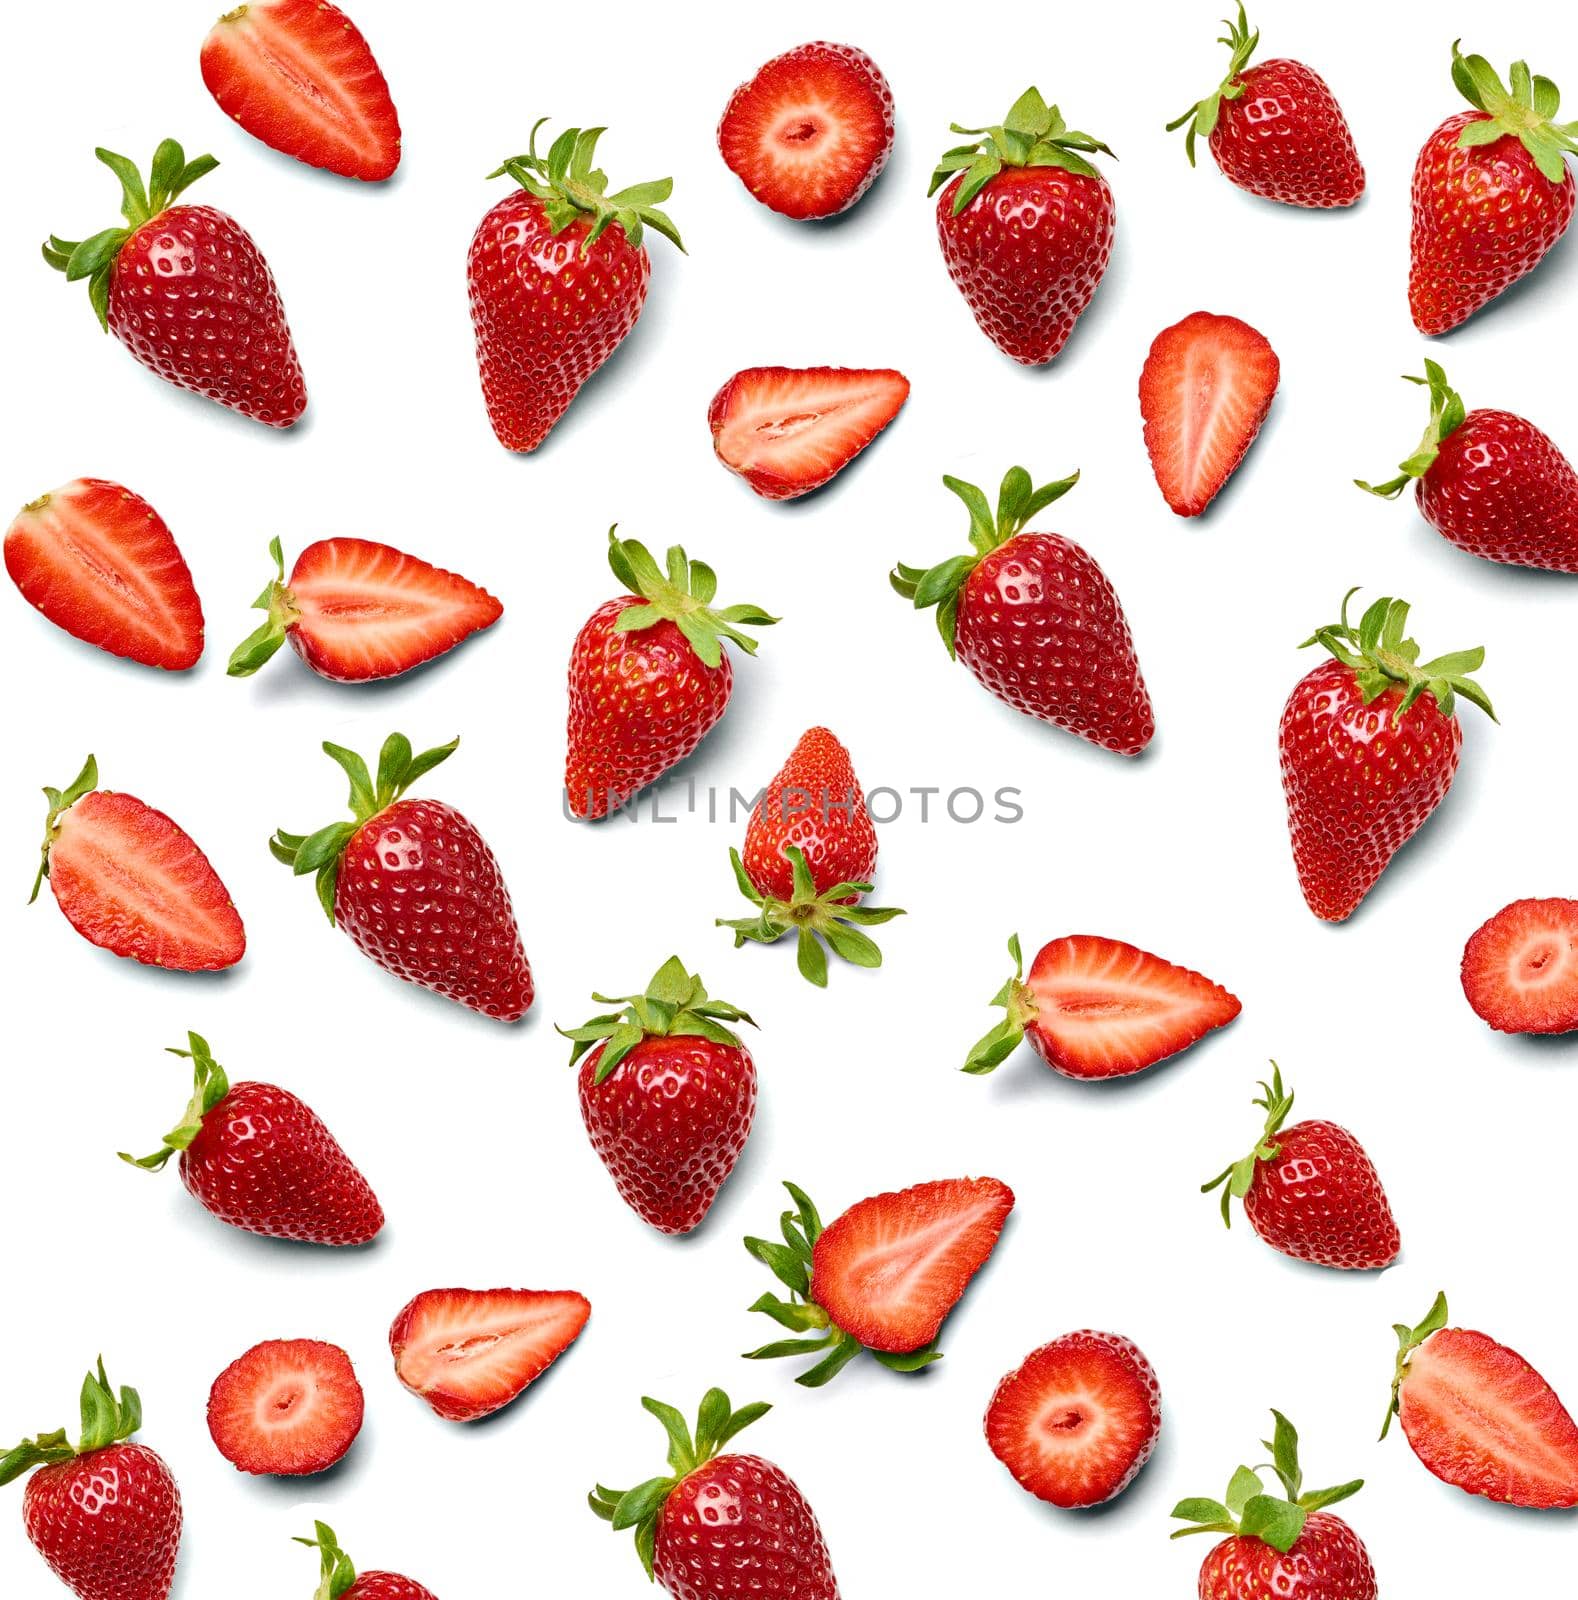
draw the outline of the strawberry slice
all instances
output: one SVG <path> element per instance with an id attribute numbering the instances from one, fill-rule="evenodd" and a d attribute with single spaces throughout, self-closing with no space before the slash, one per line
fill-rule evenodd
<path id="1" fill-rule="evenodd" d="M 389 1335 L 398 1380 L 412 1392 L 422 1397 L 440 1417 L 467 1422 L 487 1415 L 510 1403 L 576 1340 L 591 1313 L 587 1298 L 573 1291 L 440 1289 L 420 1292 L 396 1316 Z"/>
<path id="2" fill-rule="evenodd" d="M 1193 313 L 1155 338 L 1142 371 L 1139 388 L 1145 440 L 1158 485 L 1172 510 L 1182 517 L 1201 514 L 1238 466 L 1260 430 L 1278 386 L 1280 363 L 1265 336 L 1237 318 L 1202 312 Z"/>
<path id="3" fill-rule="evenodd" d="M 911 386 L 903 374 L 891 369 L 868 369 L 757 367 L 735 373 L 712 398 L 708 418 L 718 459 L 766 499 L 787 499 L 802 495 L 828 482 L 876 438 L 904 406 Z"/>
<path id="4" fill-rule="evenodd" d="M 170 671 L 193 667 L 202 653 L 205 623 L 190 572 L 165 523 L 144 499 L 118 484 L 103 479 L 78 479 L 25 505 L 4 536 L 5 567 L 25 599 L 65 632 L 115 655 Z"/>
<path id="5" fill-rule="evenodd" d="M 200 56 L 203 81 L 223 111 L 258 140 L 307 164 L 353 178 L 375 181 L 389 178 L 399 163 L 401 148 L 400 122 L 382 73 L 360 31 L 344 12 L 326 0 L 250 0 L 222 16 L 205 39 Z"/>
<path id="6" fill-rule="evenodd" d="M 1578 1029 L 1578 899 L 1519 899 L 1499 911 L 1472 935 L 1465 949 L 1460 973 L 1464 992 L 1474 1011 L 1493 1028 L 1503 1032 L 1553 1034 Z"/>
<path id="7" fill-rule="evenodd" d="M 305 1475 L 323 1471 L 343 1458 L 362 1427 L 365 1399 L 347 1354 L 336 1346 L 312 1339 L 264 1341 L 250 1349 L 224 1370 L 212 1385 L 207 1412 L 209 1431 L 218 1450 L 239 1470 L 250 1474 Z"/>

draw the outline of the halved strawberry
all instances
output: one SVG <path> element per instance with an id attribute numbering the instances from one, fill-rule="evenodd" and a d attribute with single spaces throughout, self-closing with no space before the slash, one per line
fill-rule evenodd
<path id="1" fill-rule="evenodd" d="M 205 39 L 200 56 L 203 81 L 223 111 L 260 141 L 307 164 L 353 178 L 378 181 L 393 175 L 401 155 L 400 123 L 385 80 L 362 34 L 344 12 L 327 0 L 249 0 L 222 16 Z"/>
<path id="2" fill-rule="evenodd" d="M 201 655 L 205 633 L 201 605 L 188 568 L 166 524 L 145 500 L 117 483 L 99 479 L 77 479 L 23 506 L 3 539 L 6 569 L 26 600 L 67 633 L 116 655 L 168 670 L 189 670 Z"/>
<path id="3" fill-rule="evenodd" d="M 207 1408 L 208 1427 L 216 1447 L 238 1470 L 252 1474 L 305 1475 L 323 1471 L 343 1458 L 362 1427 L 365 1399 L 347 1354 L 335 1345 L 309 1339 L 263 1341 L 226 1367 L 212 1385 Z"/>
<path id="4" fill-rule="evenodd" d="M 1497 913 L 1472 935 L 1464 951 L 1460 975 L 1464 991 L 1473 1010 L 1493 1028 L 1503 1032 L 1553 1034 L 1578 1029 L 1578 900 L 1558 898 L 1516 900 Z"/>
<path id="5" fill-rule="evenodd" d="M 1157 482 L 1169 506 L 1180 516 L 1198 516 L 1226 483 L 1259 433 L 1279 383 L 1280 363 L 1265 336 L 1237 318 L 1199 311 L 1161 332 L 1152 344 L 1140 377 L 1139 392 L 1145 440 Z"/>
<path id="6" fill-rule="evenodd" d="M 870 369 L 758 367 L 739 371 L 722 386 L 711 402 L 708 418 L 718 459 L 766 499 L 789 499 L 824 485 L 853 460 L 896 416 L 908 397 L 910 384 L 903 374 L 891 369 Z"/>
<path id="7" fill-rule="evenodd" d="M 396 1316 L 389 1335 L 398 1380 L 446 1419 L 467 1421 L 486 1416 L 511 1402 L 577 1339 L 590 1314 L 590 1303 L 576 1291 L 438 1289 L 420 1292 Z"/>

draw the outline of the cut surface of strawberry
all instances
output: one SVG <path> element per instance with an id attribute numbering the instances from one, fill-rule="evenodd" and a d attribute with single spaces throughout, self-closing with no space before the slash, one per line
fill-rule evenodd
<path id="1" fill-rule="evenodd" d="M 365 1397 L 346 1353 L 335 1345 L 309 1339 L 262 1341 L 221 1372 L 211 1388 L 207 1412 L 209 1430 L 217 1448 L 240 1471 L 253 1474 L 305 1475 L 323 1471 L 343 1458 L 362 1427 Z"/>
<path id="2" fill-rule="evenodd" d="M 1578 1029 L 1578 900 L 1559 898 L 1519 899 L 1499 911 L 1473 934 L 1465 948 L 1461 970 L 1462 987 L 1473 1010 L 1492 1027 L 1501 1032 L 1555 1034 Z"/>

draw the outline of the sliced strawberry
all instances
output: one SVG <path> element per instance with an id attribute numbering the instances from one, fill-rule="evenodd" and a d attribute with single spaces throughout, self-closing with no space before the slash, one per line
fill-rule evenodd
<path id="1" fill-rule="evenodd" d="M 4 536 L 5 567 L 25 598 L 50 620 L 78 639 L 146 665 L 173 670 L 191 669 L 203 651 L 204 627 L 201 605 L 186 564 L 165 523 L 145 500 L 119 484 L 99 479 L 78 479 L 24 506 Z"/>
<path id="2" fill-rule="evenodd" d="M 908 398 L 910 384 L 903 374 L 891 369 L 867 369 L 758 367 L 737 372 L 713 397 L 708 418 L 718 459 L 766 499 L 786 499 L 802 495 L 830 481 L 892 421 Z"/>
<path id="3" fill-rule="evenodd" d="M 1142 372 L 1139 389 L 1145 440 L 1157 482 L 1170 507 L 1180 516 L 1200 515 L 1234 472 L 1260 430 L 1278 386 L 1280 363 L 1265 336 L 1237 318 L 1197 311 L 1155 337 Z"/>
<path id="4" fill-rule="evenodd" d="M 467 1421 L 486 1416 L 511 1402 L 577 1339 L 590 1314 L 590 1302 L 574 1291 L 486 1290 L 443 1289 L 420 1292 L 398 1314 L 389 1332 L 398 1380 L 446 1419 Z"/>
<path id="5" fill-rule="evenodd" d="M 1503 1032 L 1553 1034 L 1578 1029 L 1578 899 L 1520 899 L 1503 908 L 1472 935 L 1465 949 L 1460 973 L 1464 992 L 1475 1012 L 1493 1028 Z"/>
<path id="6" fill-rule="evenodd" d="M 202 44 L 201 67 L 204 82 L 222 110 L 258 140 L 307 164 L 349 177 L 373 181 L 387 179 L 397 168 L 401 151 L 400 125 L 385 79 L 360 31 L 338 7 L 325 0 L 250 0 L 221 17 Z"/>
<path id="7" fill-rule="evenodd" d="M 363 1425 L 364 1395 L 346 1352 L 331 1344 L 305 1339 L 264 1341 L 250 1349 L 221 1373 L 212 1386 L 207 1409 L 208 1428 L 218 1450 L 240 1471 L 256 1474 L 304 1475 L 323 1471 L 343 1458 Z"/>

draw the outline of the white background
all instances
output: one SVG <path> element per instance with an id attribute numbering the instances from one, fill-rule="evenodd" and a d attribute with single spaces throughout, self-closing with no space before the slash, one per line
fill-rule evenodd
<path id="1" fill-rule="evenodd" d="M 1070 8 L 971 29 L 856 0 L 788 17 L 742 7 L 357 6 L 399 103 L 407 156 L 391 185 L 365 188 L 299 167 L 225 124 L 196 71 L 212 1 L 147 8 L 80 0 L 8 14 L 3 124 L 12 159 L 0 231 L 7 350 L 1 495 L 18 504 L 79 474 L 123 480 L 165 515 L 204 595 L 211 644 L 195 674 L 164 677 L 75 644 L 7 592 L 4 611 L 9 1068 L 0 1091 L 6 1157 L 0 1434 L 72 1425 L 79 1375 L 98 1352 L 146 1401 L 145 1433 L 179 1476 L 189 1520 L 176 1595 L 308 1596 L 314 1560 L 288 1539 L 327 1516 L 361 1565 L 407 1571 L 441 1596 L 642 1593 L 633 1553 L 584 1510 L 583 1491 L 660 1471 L 663 1442 L 639 1395 L 692 1406 L 709 1383 L 777 1406 L 747 1439 L 797 1478 L 818 1511 L 848 1600 L 895 1595 L 1190 1595 L 1206 1542 L 1167 1544 L 1174 1499 L 1217 1492 L 1280 1406 L 1303 1428 L 1310 1481 L 1370 1480 L 1348 1508 L 1390 1596 L 1458 1599 L 1570 1581 L 1574 1518 L 1493 1508 L 1435 1483 L 1396 1436 L 1377 1445 L 1393 1353 L 1391 1328 L 1448 1288 L 1455 1317 L 1519 1347 L 1575 1403 L 1569 1141 L 1578 1095 L 1573 1046 L 1493 1037 L 1464 1006 L 1456 969 L 1466 935 L 1514 896 L 1572 893 L 1572 581 L 1477 563 L 1348 480 L 1387 475 L 1424 425 L 1424 396 L 1396 379 L 1428 353 L 1406 315 L 1407 185 L 1417 146 L 1460 103 L 1447 74 L 1451 39 L 1578 86 L 1578 30 L 1565 6 L 1260 5 L 1267 47 L 1324 71 L 1351 118 L 1371 187 L 1351 213 L 1298 213 L 1244 196 L 1161 127 L 1221 76 L 1211 4 Z M 688 775 L 754 792 L 810 723 L 832 724 L 868 786 L 1022 788 L 1017 827 L 903 819 L 883 830 L 879 897 L 912 913 L 883 931 L 888 967 L 803 986 L 790 947 L 734 953 L 711 919 L 740 912 L 725 855 L 743 825 L 571 825 L 560 816 L 565 657 L 579 623 L 616 588 L 602 554 L 613 521 L 657 548 L 677 539 L 718 568 L 721 601 L 756 600 L 781 616 Z M 1466 707 L 1464 763 L 1449 800 L 1348 926 L 1319 925 L 1300 900 L 1286 843 L 1274 737 L 1283 697 L 1314 660 L 1294 648 L 1353 585 L 1409 597 L 1428 654 L 1484 642 L 1499 728 Z M 542 115 L 611 126 L 600 154 L 616 185 L 672 173 L 686 257 L 653 238 L 653 290 L 637 332 L 533 457 L 498 449 L 477 394 L 462 264 L 473 226 L 504 190 L 482 179 Z M 422 745 L 463 737 L 423 790 L 460 806 L 494 844 L 512 888 L 541 997 L 523 1026 L 504 1028 L 398 983 L 364 961 L 263 847 L 272 827 L 315 828 L 341 814 L 343 779 L 317 747 L 325 736 L 369 752 L 396 726 Z M 965 516 L 936 480 L 947 469 L 989 488 L 1018 460 L 1040 480 L 1082 467 L 1079 489 L 1040 520 L 1087 545 L 1122 594 L 1158 714 L 1151 751 L 1127 763 L 998 706 L 887 589 L 886 568 L 964 549 Z M 36 243 L 111 225 L 117 189 L 94 144 L 146 159 L 167 134 L 223 161 L 192 195 L 241 219 L 277 273 L 310 386 L 307 420 L 281 435 L 163 386 L 96 330 L 85 294 L 44 267 Z M 860 1362 L 818 1394 L 736 1356 L 772 1334 L 743 1310 L 768 1283 L 738 1239 L 772 1227 L 791 1176 L 832 1215 L 870 1192 L 981 1171 L 1009 1180 L 1020 1202 L 995 1258 L 944 1330 L 945 1363 L 916 1379 Z M 694 1237 L 665 1241 L 624 1209 L 585 1140 L 556 1022 L 581 1021 L 592 989 L 626 993 L 675 951 L 758 1018 L 762 1109 L 743 1163 Z M 942 267 L 924 187 L 949 125 L 998 118 L 1029 79 L 1116 151 L 1117 251 L 1092 307 L 1050 369 L 1016 368 L 981 337 Z M 233 1075 L 282 1081 L 318 1109 L 374 1183 L 391 1221 L 374 1248 L 340 1254 L 263 1242 L 215 1223 L 180 1188 L 117 1164 L 117 1148 L 151 1149 L 186 1101 L 185 1066 L 160 1050 L 202 1030 Z M 104 780 L 172 813 L 208 851 L 247 921 L 246 961 L 217 979 L 143 970 L 86 946 L 49 901 L 24 908 L 46 783 L 67 782 L 92 748 Z M 1245 1001 L 1236 1025 L 1163 1069 L 1106 1087 L 1063 1082 L 1025 1051 L 985 1081 L 959 1075 L 1018 928 L 1029 949 L 1072 930 L 1118 935 L 1211 974 Z M 505 601 L 503 622 L 429 670 L 380 688 L 327 685 L 285 652 L 249 683 L 224 677 L 277 533 L 288 551 L 335 532 L 385 539 L 483 581 Z M 875 191 L 836 225 L 792 224 L 753 203 L 716 155 L 713 126 L 730 89 L 776 51 L 824 34 L 868 48 L 895 88 L 899 142 Z M 1167 1420 L 1153 1464 L 1117 1504 L 1063 1515 L 1023 1495 L 985 1447 L 979 1421 L 995 1381 L 1035 1346 L 1081 1325 L 1132 1335 L 1159 1370 Z M 1195 1191 L 1254 1138 L 1252 1084 L 1276 1054 L 1307 1113 L 1351 1125 L 1384 1174 L 1405 1242 L 1394 1270 L 1351 1278 L 1286 1262 Z M 1196 307 L 1240 314 L 1269 336 L 1284 382 L 1260 442 L 1208 516 L 1186 525 L 1164 508 L 1144 456 L 1135 380 L 1153 334 Z M 712 460 L 704 411 L 723 378 L 751 363 L 898 365 L 914 383 L 905 413 L 832 489 L 797 505 L 760 502 Z M 413 1291 L 448 1284 L 581 1288 L 595 1307 L 584 1337 L 516 1406 L 472 1429 L 438 1420 L 393 1380 L 385 1330 Z M 242 1479 L 212 1449 L 202 1412 L 212 1377 L 253 1341 L 283 1335 L 343 1343 L 367 1386 L 368 1425 L 342 1468 L 307 1483 Z M 1531 280 L 1434 349 L 1470 405 L 1508 405 L 1578 452 L 1566 357 L 1578 301 L 1578 247 L 1568 241 Z M 0 1590 L 21 1600 L 58 1594 L 12 1513 L 0 1515 Z"/>

